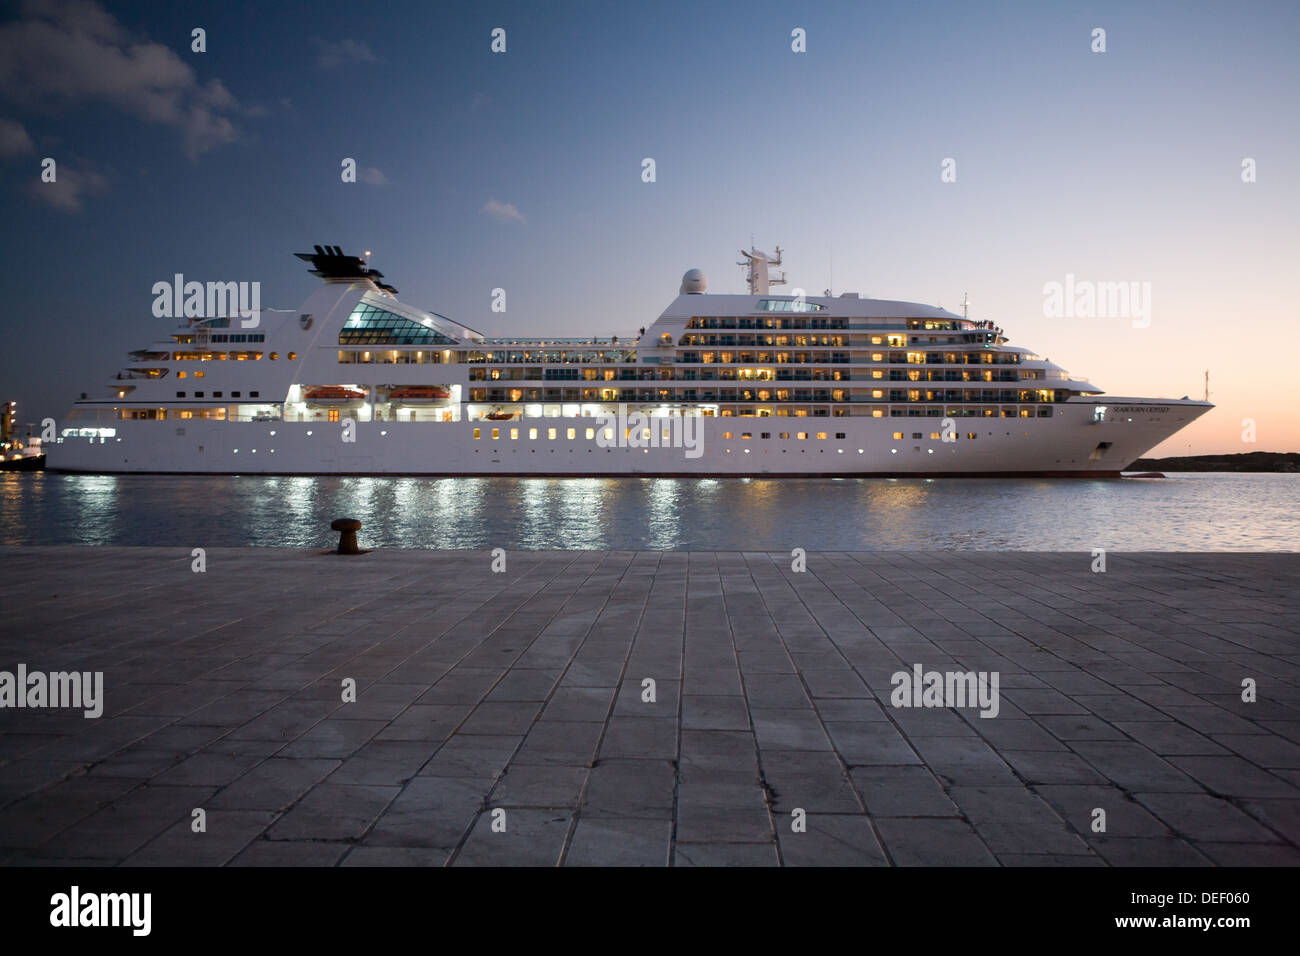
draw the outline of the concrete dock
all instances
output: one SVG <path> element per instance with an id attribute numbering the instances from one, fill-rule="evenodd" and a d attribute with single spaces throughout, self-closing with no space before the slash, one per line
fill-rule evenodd
<path id="1" fill-rule="evenodd" d="M 1088 554 L 989 552 L 808 553 L 805 572 L 794 571 L 789 553 L 510 552 L 498 574 L 489 552 L 383 551 L 352 557 L 283 549 L 209 549 L 199 558 L 186 548 L 0 548 L 0 672 L 103 672 L 103 716 L 89 720 L 78 708 L 0 708 L 0 865 L 1300 865 L 1300 554 L 1110 554 L 1100 574 Z M 926 671 L 998 674 L 999 709 L 893 706 L 894 675 L 918 664 Z"/>

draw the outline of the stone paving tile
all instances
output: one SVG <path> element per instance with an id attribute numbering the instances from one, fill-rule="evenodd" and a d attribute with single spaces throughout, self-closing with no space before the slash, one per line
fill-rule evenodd
<path id="1" fill-rule="evenodd" d="M 880 818 L 875 822 L 881 838 L 894 863 L 898 865 L 996 866 L 998 861 L 967 822 L 957 819 L 926 818 Z"/>
<path id="2" fill-rule="evenodd" d="M 269 839 L 322 840 L 357 840 L 374 822 L 398 794 L 398 787 L 331 784 L 327 782 L 316 786 L 283 815 L 267 833 Z"/>
<path id="3" fill-rule="evenodd" d="M 217 866 L 229 862 L 267 829 L 278 815 L 274 811 L 254 810 L 214 810 L 206 813 L 203 832 L 194 832 L 192 820 L 183 820 L 125 859 L 126 866 Z"/>
<path id="4" fill-rule="evenodd" d="M 340 766 L 340 760 L 303 758 L 289 759 L 274 757 L 261 763 L 217 792 L 205 806 L 229 809 L 256 809 L 279 810 L 288 808 L 304 794 Z"/>
<path id="5" fill-rule="evenodd" d="M 1192 793 L 1203 792 L 1203 787 L 1192 778 L 1145 747 L 1135 742 L 1089 741 L 1074 741 L 1070 744 L 1076 752 L 1108 779 L 1126 790 L 1157 790 Z"/>
<path id="6" fill-rule="evenodd" d="M 551 764 L 535 765 L 512 764 L 496 784 L 492 792 L 489 806 L 496 807 L 576 808 L 588 776 L 588 768 L 584 766 L 577 767 Z"/>
<path id="7" fill-rule="evenodd" d="M 1297 791 L 1291 784 L 1235 755 L 1225 756 L 1177 756 L 1169 758 L 1169 762 L 1214 793 L 1243 797 L 1298 797 Z"/>
<path id="8" fill-rule="evenodd" d="M 663 760 L 603 759 L 590 771 L 581 812 L 582 817 L 601 816 L 660 819 L 672 819 L 675 800 L 676 772 L 671 762 Z"/>
<path id="9" fill-rule="evenodd" d="M 352 848 L 340 865 L 347 867 L 444 867 L 450 856 L 451 850 L 442 848 L 372 846 L 366 845 Z"/>
<path id="10" fill-rule="evenodd" d="M 709 844 L 705 843 L 679 843 L 674 847 L 674 865 L 682 867 L 780 866 L 776 845 L 771 843 L 748 844 L 738 843 Z"/>
<path id="11" fill-rule="evenodd" d="M 1088 853 L 1087 846 L 1048 804 L 1035 794 L 1018 786 L 961 786 L 951 788 L 949 795 L 984 842 L 994 853 L 1029 854 L 1033 853 L 1064 854 Z"/>
<path id="12" fill-rule="evenodd" d="M 104 670 L 109 691 L 102 720 L 50 711 L 0 711 L 0 863 L 12 865 L 882 865 L 1297 865 L 1300 842 L 1300 561 L 1290 555 L 1117 554 L 1103 582 L 1078 555 L 955 552 L 810 555 L 808 573 L 794 574 L 781 553 L 522 552 L 487 582 L 455 552 L 373 552 L 363 563 L 323 563 L 314 551 L 212 549 L 208 575 L 176 574 L 189 566 L 167 548 L 40 548 L 0 548 L 1 600 L 47 587 L 74 600 L 33 604 L 21 627 L 0 619 L 0 669 L 22 660 Z M 976 708 L 892 707 L 892 675 L 920 661 L 927 670 L 998 671 L 1002 685 L 997 718 L 981 718 Z M 142 631 L 126 579 L 165 589 L 170 600 Z M 1258 701 L 1240 701 L 1241 674 L 1258 678 Z M 357 702 L 341 701 L 343 678 L 357 680 Z M 208 812 L 206 833 L 191 831 L 193 808 Z M 308 577 L 321 583 L 309 593 L 285 584 Z M 1092 831 L 1094 809 L 1106 810 L 1106 832 Z M 493 810 L 506 811 L 505 832 L 493 832 Z M 644 678 L 656 680 L 654 702 L 643 699 Z"/>
<path id="13" fill-rule="evenodd" d="M 1224 799 L 1208 795 L 1153 793 L 1147 794 L 1137 793 L 1135 799 L 1163 821 L 1174 831 L 1189 841 L 1206 842 L 1267 843 L 1278 842 L 1278 836 Z"/>
<path id="14" fill-rule="evenodd" d="M 870 818 L 863 814 L 833 814 L 807 813 L 806 828 L 801 832 L 795 832 L 790 819 L 777 819 L 777 834 L 784 865 L 790 866 L 886 866 L 888 862 Z"/>
<path id="15" fill-rule="evenodd" d="M 285 867 L 331 867 L 337 865 L 349 848 L 348 844 L 341 843 L 278 841 L 262 839 L 252 843 L 230 862 L 231 866 Z"/>
<path id="16" fill-rule="evenodd" d="M 476 818 L 468 838 L 451 863 L 456 866 L 557 866 L 565 848 L 572 819 L 571 812 L 562 810 L 515 809 L 504 811 L 504 831 L 493 831 L 493 814 L 486 812 Z"/>
<path id="17" fill-rule="evenodd" d="M 672 821 L 610 816 L 584 817 L 579 820 L 565 855 L 564 866 L 666 866 L 671 856 L 672 842 Z"/>
<path id="18" fill-rule="evenodd" d="M 491 781 L 480 778 L 419 777 L 407 784 L 364 834 L 364 843 L 369 846 L 424 848 L 445 848 L 449 853 L 459 842 L 480 810 Z"/>
<path id="19" fill-rule="evenodd" d="M 850 770 L 851 778 L 866 810 L 873 818 L 886 817 L 955 817 L 960 813 L 941 783 L 926 766 L 896 766 L 892 767 L 855 767 Z"/>

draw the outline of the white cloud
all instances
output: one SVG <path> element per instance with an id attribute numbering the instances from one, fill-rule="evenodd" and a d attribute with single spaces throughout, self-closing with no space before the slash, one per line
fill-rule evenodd
<path id="1" fill-rule="evenodd" d="M 0 118 L 0 157 L 16 156 L 34 151 L 34 145 L 24 127 L 16 121 Z"/>
<path id="2" fill-rule="evenodd" d="M 36 179 L 28 184 L 28 192 L 36 199 L 64 212 L 72 213 L 81 211 L 83 196 L 103 193 L 108 184 L 104 176 L 86 166 L 74 167 L 65 163 L 59 163 L 56 167 L 56 181 L 47 183 Z"/>
<path id="3" fill-rule="evenodd" d="M 382 61 L 374 54 L 366 43 L 355 41 L 349 38 L 336 42 L 330 42 L 318 37 L 313 37 L 310 42 L 317 52 L 317 65 L 323 69 L 330 69 L 347 64 L 362 63 L 377 63 Z"/>
<path id="4" fill-rule="evenodd" d="M 187 153 L 192 159 L 212 147 L 235 140 L 239 133 L 227 115 L 238 110 L 239 104 L 218 79 L 200 85 L 192 67 L 167 46 L 133 38 L 112 15 L 91 0 L 47 0 L 26 5 L 21 19 L 0 25 L 0 91 L 12 101 L 37 110 L 101 102 L 150 122 L 173 126 L 182 132 Z"/>
<path id="5" fill-rule="evenodd" d="M 357 175 L 359 181 L 372 185 L 381 186 L 386 184 L 387 180 L 384 174 L 377 168 L 370 167 L 359 169 Z"/>
<path id="6" fill-rule="evenodd" d="M 499 222 L 517 222 L 521 224 L 526 223 L 526 219 L 512 203 L 502 203 L 492 198 L 483 206 L 481 211 L 487 214 Z"/>

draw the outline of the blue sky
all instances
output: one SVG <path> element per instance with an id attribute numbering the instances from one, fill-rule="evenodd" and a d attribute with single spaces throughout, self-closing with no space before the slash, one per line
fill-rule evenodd
<path id="1" fill-rule="evenodd" d="M 740 246 L 784 247 L 791 285 L 956 306 L 969 290 L 973 317 L 998 319 L 1012 338 L 1119 395 L 1199 395 L 1206 367 L 1219 408 L 1162 448 L 1163 453 L 1300 449 L 1297 376 L 1260 359 L 1300 336 L 1297 92 L 1300 88 L 1300 4 L 1290 3 L 454 3 L 100 4 L 9 5 L 0 18 L 0 197 L 6 262 L 2 394 L 20 399 L 23 419 L 61 415 L 79 391 L 96 392 L 129 351 L 171 330 L 151 313 L 153 282 L 171 278 L 261 281 L 263 305 L 294 309 L 317 282 L 290 254 L 320 242 L 367 250 L 406 299 L 493 334 L 622 335 L 650 322 L 674 297 L 683 270 L 702 267 L 714 292 L 741 291 Z M 1139 329 L 1126 318 L 1061 319 L 1043 315 L 1043 286 L 1070 273 L 1084 280 L 1151 282 L 1151 325 Z M 353 157 L 369 182 L 341 183 L 342 158 Z M 57 159 L 61 183 L 40 184 L 40 160 Z M 508 312 L 489 311 L 494 287 L 507 289 Z M 492 28 L 506 29 L 507 52 L 490 52 Z M 206 29 L 207 52 L 190 51 L 192 28 Z M 957 182 L 940 182 L 940 162 L 956 159 Z M 1258 443 L 1242 443 L 1242 419 L 1256 420 Z M 657 182 L 641 182 L 642 158 L 655 158 Z M 807 31 L 807 53 L 791 52 L 793 28 Z M 1256 160 L 1257 183 L 1240 181 L 1244 157 Z M 1095 27 L 1106 29 L 1106 53 L 1091 52 Z"/>

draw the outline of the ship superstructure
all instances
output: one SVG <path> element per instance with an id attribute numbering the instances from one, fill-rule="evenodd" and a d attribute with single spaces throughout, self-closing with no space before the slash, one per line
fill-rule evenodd
<path id="1" fill-rule="evenodd" d="M 918 303 L 863 298 L 853 293 L 815 297 L 772 293 L 780 258 L 751 249 L 742 253 L 749 293 L 712 295 L 700 270 L 685 273 L 678 297 L 637 337 L 492 338 L 441 315 L 404 304 L 381 274 L 338 246 L 298 254 L 324 282 L 297 311 L 187 320 L 169 338 L 137 351 L 101 391 L 76 402 L 46 450 L 50 469 L 89 472 L 293 474 L 814 476 L 997 475 L 1112 476 L 1213 406 L 1188 399 L 1117 398 L 1008 340 L 1000 326 Z"/>

